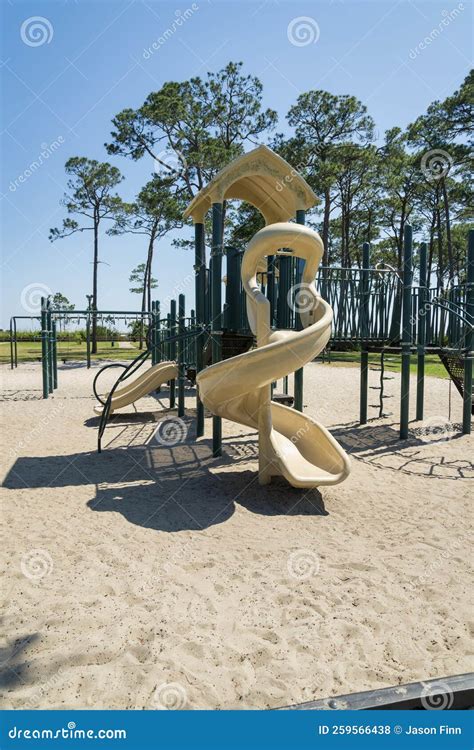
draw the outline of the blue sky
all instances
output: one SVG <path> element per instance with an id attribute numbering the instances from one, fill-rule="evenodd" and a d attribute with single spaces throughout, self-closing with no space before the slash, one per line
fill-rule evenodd
<path id="1" fill-rule="evenodd" d="M 468 0 L 364 2 L 354 0 L 315 2 L 196 0 L 193 13 L 157 51 L 145 53 L 178 16 L 194 4 L 189 0 L 178 3 L 152 0 L 34 0 L 0 0 L 2 11 L 2 278 L 3 296 L 1 326 L 6 327 L 10 314 L 25 314 L 31 310 L 38 290 L 61 291 L 80 308 L 90 290 L 92 272 L 90 238 L 88 232 L 51 244 L 48 239 L 49 227 L 60 225 L 65 214 L 60 202 L 65 186 L 64 162 L 74 154 L 113 162 L 126 175 L 119 192 L 130 200 L 153 172 L 153 164 L 147 156 L 138 162 L 107 156 L 103 145 L 109 138 L 112 117 L 125 107 L 138 107 L 151 90 L 158 90 L 166 80 L 181 80 L 223 67 L 229 61 L 243 60 L 246 72 L 258 75 L 264 86 L 264 103 L 279 112 L 279 132 L 286 129 L 285 114 L 301 92 L 320 87 L 336 94 L 352 93 L 362 100 L 375 120 L 380 138 L 388 127 L 407 124 L 424 111 L 431 100 L 444 98 L 460 85 L 471 64 L 472 5 Z M 138 309 L 139 297 L 130 293 L 128 279 L 131 269 L 145 258 L 143 238 L 128 236 L 117 238 L 102 236 L 98 307 Z M 167 298 L 192 271 L 192 252 L 171 248 L 171 236 L 157 247 L 154 272 L 159 281 L 158 298 Z M 288 28 L 294 18 L 308 17 L 315 39 L 301 47 L 290 42 Z M 40 16 L 43 37 L 27 36 L 32 18 Z M 29 164 L 39 159 L 42 151 L 49 153 L 37 170 L 28 173 Z M 187 285 L 187 306 L 193 305 L 193 285 Z M 443 30 L 423 44 L 434 28 Z M 191 237 L 192 228 L 184 228 L 180 234 Z"/>

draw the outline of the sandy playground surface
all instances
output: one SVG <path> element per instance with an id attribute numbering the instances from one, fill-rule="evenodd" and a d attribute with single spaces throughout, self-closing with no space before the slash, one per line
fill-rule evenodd
<path id="1" fill-rule="evenodd" d="M 224 455 L 220 460 L 211 458 L 211 419 L 206 420 L 206 438 L 194 442 L 193 390 L 187 390 L 189 408 L 179 444 L 172 448 L 159 444 L 160 422 L 176 414 L 167 410 L 167 390 L 119 413 L 107 429 L 103 455 L 96 455 L 97 421 L 91 387 L 94 372 L 70 363 L 59 370 L 59 390 L 47 401 L 41 400 L 41 376 L 38 364 L 21 364 L 15 373 L 2 366 L 2 403 L 5 470 L 2 509 L 4 574 L 2 588 L 5 600 L 0 670 L 2 706 L 17 708 L 264 708 L 470 671 L 469 605 L 468 496 L 473 494 L 472 438 L 460 437 L 461 397 L 452 389 L 452 424 L 448 423 L 448 381 L 426 379 L 426 421 L 412 424 L 412 438 L 404 444 L 397 439 L 399 376 L 387 382 L 393 416 L 357 428 L 358 370 L 313 363 L 305 368 L 305 409 L 329 427 L 352 456 L 352 475 L 340 486 L 309 491 L 293 489 L 282 479 L 263 489 L 256 481 L 256 434 L 230 422 L 223 423 Z"/>

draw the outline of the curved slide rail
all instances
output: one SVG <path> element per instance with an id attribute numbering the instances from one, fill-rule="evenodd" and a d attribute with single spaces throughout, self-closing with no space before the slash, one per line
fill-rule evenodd
<path id="1" fill-rule="evenodd" d="M 271 383 L 295 371 L 314 359 L 322 350 L 330 338 L 332 317 L 332 309 L 317 293 L 314 281 L 323 252 L 322 241 L 317 233 L 305 226 L 282 222 L 269 225 L 258 232 L 247 246 L 242 263 L 242 280 L 247 296 L 247 312 L 250 326 L 257 339 L 257 349 L 212 365 L 199 373 L 197 379 L 200 397 L 207 408 L 215 415 L 257 429 L 259 434 L 259 482 L 264 485 L 271 481 L 272 476 L 282 475 L 295 487 L 308 488 L 342 482 L 350 473 L 350 462 L 346 453 L 325 427 L 307 415 L 271 401 Z M 257 269 L 261 260 L 270 255 L 288 255 L 305 260 L 301 283 L 297 288 L 296 303 L 303 327 L 302 331 L 272 331 L 270 324 L 270 303 L 261 291 L 257 279 Z"/>
<path id="2" fill-rule="evenodd" d="M 176 362 L 169 361 L 156 364 L 131 382 L 116 390 L 113 394 L 110 403 L 109 416 L 117 409 L 130 405 L 159 387 L 164 383 L 178 377 L 178 367 Z M 104 407 L 101 405 L 95 405 L 94 410 L 97 414 L 101 414 Z"/>

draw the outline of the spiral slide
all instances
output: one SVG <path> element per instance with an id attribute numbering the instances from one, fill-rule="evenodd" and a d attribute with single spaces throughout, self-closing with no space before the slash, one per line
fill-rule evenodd
<path id="1" fill-rule="evenodd" d="M 247 312 L 250 326 L 257 339 L 257 349 L 212 365 L 199 373 L 197 379 L 200 397 L 205 405 L 213 414 L 259 430 L 259 483 L 268 484 L 273 476 L 284 476 L 292 486 L 303 488 L 337 484 L 345 479 L 350 471 L 349 457 L 325 427 L 307 415 L 271 401 L 271 383 L 295 371 L 314 359 L 323 349 L 330 337 L 332 317 L 332 309 L 317 293 L 314 281 L 323 252 L 323 245 L 319 235 L 308 227 L 292 223 L 282 222 L 268 225 L 257 233 L 248 245 L 242 261 L 242 280 L 247 296 Z M 300 331 L 272 331 L 270 324 L 270 303 L 261 291 L 257 279 L 257 269 L 262 259 L 270 255 L 288 255 L 305 260 L 301 283 L 298 288 L 295 302 L 304 328 Z"/>
<path id="2" fill-rule="evenodd" d="M 154 365 L 131 382 L 116 390 L 112 397 L 111 402 L 110 415 L 117 409 L 130 405 L 159 387 L 164 383 L 178 377 L 178 368 L 176 363 L 172 361 L 166 361 Z M 103 409 L 103 405 L 98 405 L 93 408 L 96 413 L 101 414 Z"/>

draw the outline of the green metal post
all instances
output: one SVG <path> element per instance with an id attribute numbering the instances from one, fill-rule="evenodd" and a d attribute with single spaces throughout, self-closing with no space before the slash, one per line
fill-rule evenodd
<path id="1" fill-rule="evenodd" d="M 419 253 L 419 283 L 418 306 L 417 368 L 416 418 L 418 420 L 422 420 L 424 415 L 424 387 L 425 365 L 426 327 L 427 301 L 428 292 L 427 287 L 427 248 L 426 243 L 422 242 L 420 246 Z"/>
<path id="2" fill-rule="evenodd" d="M 158 346 L 157 336 L 156 306 L 158 304 L 153 300 L 151 304 L 151 316 L 149 324 L 149 328 L 148 339 L 150 343 L 151 349 L 151 362 L 153 367 L 158 362 L 157 355 L 157 344 Z"/>
<path id="3" fill-rule="evenodd" d="M 465 342 L 464 375 L 463 400 L 463 434 L 471 434 L 472 410 L 472 403 L 474 340 L 472 328 L 467 327 Z M 474 318 L 474 230 L 470 230 L 468 241 L 466 284 L 466 313 L 469 321 Z"/>
<path id="4" fill-rule="evenodd" d="M 48 340 L 47 319 L 46 300 L 43 296 L 41 299 L 41 333 L 42 355 L 42 376 L 43 398 L 47 399 L 49 395 L 49 386 L 48 363 L 49 359 L 48 354 Z"/>
<path id="5" fill-rule="evenodd" d="M 220 362 L 221 357 L 221 314 L 222 302 L 221 298 L 222 270 L 222 251 L 223 207 L 222 203 L 214 203 L 212 207 L 212 240 L 211 263 L 210 269 L 211 277 L 211 324 L 212 346 L 212 363 Z M 216 457 L 222 455 L 222 422 L 221 418 L 217 416 L 213 416 L 213 435 L 212 442 L 213 456 Z"/>
<path id="6" fill-rule="evenodd" d="M 56 321 L 52 320 L 52 351 L 53 373 L 53 389 L 57 389 L 58 385 L 57 362 L 57 330 Z"/>
<path id="7" fill-rule="evenodd" d="M 176 337 L 176 307 L 177 309 L 176 300 L 171 300 L 170 305 L 170 337 Z M 170 408 L 174 408 L 176 399 L 176 383 L 174 378 L 169 383 L 169 394 Z M 176 341 L 171 341 L 169 345 L 170 347 L 170 360 L 176 361 Z"/>
<path id="8" fill-rule="evenodd" d="M 411 349 L 411 314 L 412 292 L 412 249 L 413 245 L 412 234 L 412 226 L 407 224 L 404 231 L 403 262 L 403 283 L 402 306 L 401 363 L 401 385 L 400 408 L 400 439 L 408 439 L 409 412 L 410 371 Z"/>
<path id="9" fill-rule="evenodd" d="M 88 300 L 88 306 L 86 324 L 86 349 L 87 369 L 90 369 L 91 365 L 91 313 L 92 295 L 86 295 Z"/>
<path id="10" fill-rule="evenodd" d="M 206 323 L 205 303 L 206 299 L 205 289 L 206 283 L 205 248 L 205 235 L 203 222 L 194 224 L 195 238 L 195 297 L 196 321 L 199 327 Z M 196 436 L 201 437 L 204 433 L 204 406 L 199 397 L 198 389 L 196 387 Z M 199 333 L 195 341 L 196 351 L 195 364 L 197 373 L 203 369 L 203 357 L 204 337 L 203 333 Z"/>
<path id="11" fill-rule="evenodd" d="M 155 345 L 155 364 L 162 361 L 161 337 L 160 322 L 160 301 L 156 299 L 155 303 L 153 325 L 153 330 Z"/>
<path id="12" fill-rule="evenodd" d="M 49 393 L 53 393 L 54 386 L 53 367 L 53 350 L 52 321 L 52 317 L 49 298 L 47 299 L 46 306 L 47 331 L 48 337 L 48 383 Z"/>
<path id="13" fill-rule="evenodd" d="M 294 407 L 299 411 L 303 411 L 303 368 L 299 368 L 295 373 L 294 378 Z M 296 283 L 300 284 L 304 265 L 304 261 L 298 257 L 296 260 Z M 297 210 L 296 215 L 296 222 L 301 225 L 305 224 L 305 210 Z M 301 330 L 301 322 L 299 314 L 297 314 L 296 324 L 296 328 Z"/>
<path id="14" fill-rule="evenodd" d="M 369 315 L 369 290 L 370 244 L 366 241 L 363 245 L 363 253 L 361 277 L 360 327 L 361 343 L 360 376 L 360 414 L 359 418 L 360 424 L 366 424 L 368 416 L 368 371 L 369 355 L 368 351 Z"/>
<path id="15" fill-rule="evenodd" d="M 185 298 L 184 294 L 180 294 L 178 300 L 178 332 L 180 337 L 178 341 L 178 416 L 183 417 L 185 413 L 185 391 L 184 387 L 185 383 L 185 341 L 184 337 L 185 331 Z"/>
<path id="16" fill-rule="evenodd" d="M 226 301 L 228 313 L 228 328 L 233 331 L 238 331 L 240 323 L 240 255 L 238 250 L 234 247 L 227 247 L 226 255 L 227 269 L 226 275 L 227 279 L 226 288 Z"/>

